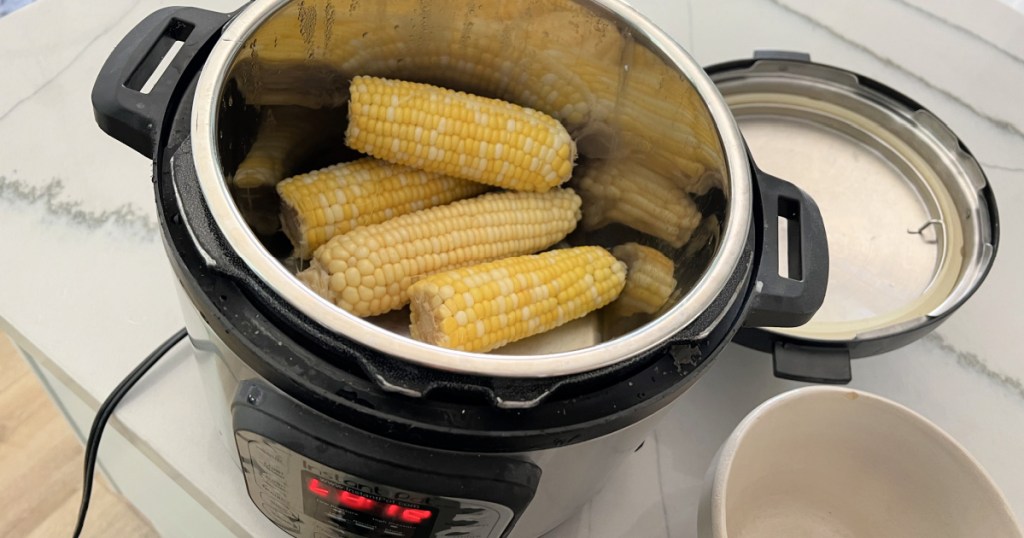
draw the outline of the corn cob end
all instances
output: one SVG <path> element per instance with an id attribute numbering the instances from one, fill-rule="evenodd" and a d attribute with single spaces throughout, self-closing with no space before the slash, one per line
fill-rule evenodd
<path id="1" fill-rule="evenodd" d="M 443 329 L 445 314 L 451 315 L 449 308 L 443 305 L 445 294 L 436 283 L 425 282 L 418 287 L 410 290 L 411 321 L 410 326 L 410 336 L 416 340 L 433 343 L 439 346 L 448 348 L 452 347 L 448 333 L 454 330 L 454 319 L 450 317 L 449 332 Z"/>
<path id="2" fill-rule="evenodd" d="M 657 249 L 630 242 L 612 248 L 612 254 L 628 266 L 628 274 L 623 291 L 611 306 L 615 315 L 624 317 L 636 314 L 654 314 L 666 304 L 677 286 L 677 281 L 674 276 L 675 264 Z"/>
<path id="3" fill-rule="evenodd" d="M 330 288 L 330 275 L 321 265 L 318 260 L 314 258 L 310 263 L 309 267 L 301 271 L 296 274 L 297 279 L 319 295 L 332 302 L 336 302 L 336 293 Z"/>
<path id="4" fill-rule="evenodd" d="M 282 230 L 291 242 L 294 248 L 295 255 L 301 258 L 308 258 L 310 253 L 309 245 L 305 235 L 301 231 L 307 227 L 302 222 L 302 218 L 296 208 L 282 200 L 280 214 L 280 219 Z"/>

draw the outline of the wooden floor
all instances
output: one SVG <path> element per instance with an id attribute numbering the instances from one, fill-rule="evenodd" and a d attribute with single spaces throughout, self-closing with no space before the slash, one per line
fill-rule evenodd
<path id="1" fill-rule="evenodd" d="M 76 520 L 81 491 L 83 450 L 82 445 L 39 381 L 5 335 L 0 332 L 0 536 L 26 538 L 70 537 Z M 108 487 L 105 481 L 97 475 L 83 537 L 135 537 L 158 536 L 147 521 Z"/>

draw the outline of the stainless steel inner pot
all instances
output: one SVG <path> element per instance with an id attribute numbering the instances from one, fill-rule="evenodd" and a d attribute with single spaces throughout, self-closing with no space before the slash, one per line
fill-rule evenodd
<path id="1" fill-rule="evenodd" d="M 414 363 L 450 371 L 505 377 L 543 377 L 583 372 L 606 366 L 654 348 L 695 320 L 722 290 L 745 248 L 752 210 L 751 168 L 739 131 L 723 98 L 698 64 L 672 40 L 626 4 L 611 0 L 476 0 L 257 0 L 237 14 L 214 47 L 199 78 L 192 115 L 192 146 L 202 192 L 217 224 L 241 259 L 291 305 L 335 334 Z M 644 318 L 609 320 L 598 314 L 489 354 L 452 351 L 411 340 L 402 314 L 362 320 L 340 309 L 299 283 L 285 262 L 271 254 L 245 220 L 247 197 L 233 197 L 231 182 L 234 164 L 227 154 L 252 141 L 253 124 L 231 120 L 225 109 L 290 105 L 329 109 L 345 106 L 349 78 L 356 75 L 376 75 L 425 82 L 507 100 L 547 112 L 564 122 L 577 141 L 580 157 L 569 188 L 586 174 L 613 178 L 622 193 L 596 226 L 570 234 L 567 243 L 613 246 L 630 240 L 657 247 L 676 261 L 677 290 L 658 314 Z M 691 198 L 700 207 L 703 221 L 688 242 L 676 246 L 654 236 L 683 209 L 665 198 L 664 191 Z M 642 232 L 615 222 L 616 209 L 633 196 L 660 203 L 670 216 Z M 599 209 L 584 205 L 584 214 Z"/>

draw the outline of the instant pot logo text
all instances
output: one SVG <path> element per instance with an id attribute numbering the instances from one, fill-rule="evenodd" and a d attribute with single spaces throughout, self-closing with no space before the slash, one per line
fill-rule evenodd
<path id="1" fill-rule="evenodd" d="M 372 494 L 387 499 L 419 504 L 430 504 L 430 498 L 403 491 L 388 488 L 372 484 L 366 484 L 357 480 L 349 479 L 345 479 L 341 483 L 347 487 L 362 493 Z"/>

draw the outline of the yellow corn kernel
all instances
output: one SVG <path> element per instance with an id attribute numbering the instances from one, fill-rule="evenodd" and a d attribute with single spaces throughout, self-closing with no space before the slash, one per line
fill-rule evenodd
<path id="1" fill-rule="evenodd" d="M 409 291 L 411 302 L 411 336 L 419 340 L 447 348 L 467 351 L 486 352 L 512 342 L 550 330 L 594 311 L 613 301 L 623 289 L 626 277 L 626 265 L 601 247 L 585 246 L 551 251 L 536 255 L 515 257 L 461 268 L 429 276 L 413 284 Z"/>
<path id="2" fill-rule="evenodd" d="M 702 215 L 689 195 L 668 179 L 634 163 L 627 167 L 610 161 L 595 164 L 580 181 L 579 187 L 586 209 L 583 219 L 584 228 L 591 231 L 616 222 L 663 240 L 677 249 L 688 242 L 693 232 L 700 223 Z"/>
<path id="3" fill-rule="evenodd" d="M 408 303 L 408 286 L 423 276 L 481 262 L 538 252 L 560 241 L 574 229 L 580 217 L 581 200 L 571 189 L 558 189 L 543 193 L 507 192 L 492 193 L 396 217 L 382 223 L 360 227 L 331 239 L 315 251 L 309 268 L 299 274 L 298 278 L 319 294 L 357 316 L 373 316 L 403 307 Z"/>
<path id="4" fill-rule="evenodd" d="M 674 277 L 675 265 L 670 259 L 656 249 L 631 242 L 613 247 L 612 254 L 627 265 L 628 271 L 623 291 L 611 307 L 618 316 L 630 316 L 638 313 L 653 314 L 663 307 L 677 286 L 677 282 Z"/>
<path id="5" fill-rule="evenodd" d="M 557 120 L 538 111 L 498 100 L 485 98 L 423 84 L 373 77 L 354 77 L 350 87 L 349 118 L 345 144 L 357 150 L 388 161 L 438 173 L 519 191 L 544 192 L 570 179 L 576 155 L 575 144 L 567 131 Z"/>
<path id="6" fill-rule="evenodd" d="M 481 194 L 489 188 L 478 183 L 425 172 L 369 157 L 339 164 L 316 171 L 288 178 L 276 186 L 282 205 L 281 217 L 284 231 L 295 247 L 295 254 L 302 258 L 309 258 L 313 251 L 332 237 L 346 233 L 359 226 L 379 223 L 401 215 Z"/>

